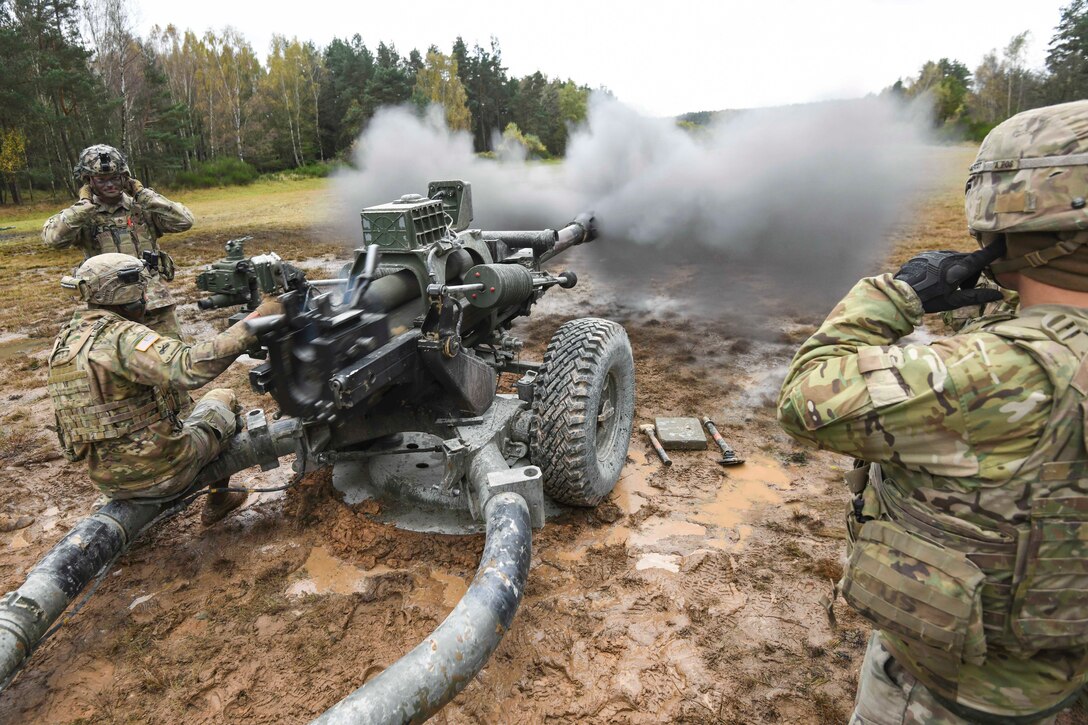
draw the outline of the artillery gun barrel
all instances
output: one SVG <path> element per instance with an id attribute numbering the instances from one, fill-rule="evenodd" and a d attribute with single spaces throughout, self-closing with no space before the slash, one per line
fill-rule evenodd
<path id="1" fill-rule="evenodd" d="M 568 288 L 575 285 L 578 279 L 573 272 L 567 271 L 555 276 L 549 275 L 531 276 L 528 283 L 531 288 L 549 287 L 555 285 Z M 482 292 L 488 287 L 481 283 L 471 283 L 458 285 L 429 285 L 427 289 L 429 294 Z"/>
<path id="2" fill-rule="evenodd" d="M 550 258 L 572 246 L 593 240 L 596 236 L 595 220 L 592 212 L 583 212 L 567 225 L 558 230 L 547 229 L 536 231 L 486 231 L 481 233 L 485 238 L 498 240 L 514 248 L 527 247 Z"/>

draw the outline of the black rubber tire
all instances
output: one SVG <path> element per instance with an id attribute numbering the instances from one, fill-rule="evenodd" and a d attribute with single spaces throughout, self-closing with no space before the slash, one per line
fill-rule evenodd
<path id="1" fill-rule="evenodd" d="M 595 506 L 612 491 L 624 465 L 632 431 L 634 412 L 634 364 L 630 344 L 624 328 L 613 321 L 596 318 L 579 318 L 563 324 L 550 340 L 535 385 L 533 402 L 534 420 L 530 459 L 542 470 L 544 491 L 557 501 L 576 506 Z"/>

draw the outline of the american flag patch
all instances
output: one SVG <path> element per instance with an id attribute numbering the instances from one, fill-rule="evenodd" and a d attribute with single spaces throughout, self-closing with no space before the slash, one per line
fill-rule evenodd
<path id="1" fill-rule="evenodd" d="M 148 350 L 160 337 L 157 333 L 151 332 L 142 338 L 135 348 L 138 351 L 143 352 Z"/>

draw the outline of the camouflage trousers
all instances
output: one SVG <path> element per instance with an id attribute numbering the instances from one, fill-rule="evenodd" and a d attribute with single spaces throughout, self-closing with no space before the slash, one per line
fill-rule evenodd
<path id="1" fill-rule="evenodd" d="M 894 660 L 883 644 L 879 632 L 874 632 L 871 636 L 862 666 L 854 711 L 850 720 L 850 725 L 972 725 L 975 721 L 966 719 L 950 711 L 938 702 L 928 690 Z M 1036 721 L 1040 725 L 1050 725 L 1056 721 L 1056 714 Z"/>
<path id="2" fill-rule="evenodd" d="M 183 492 L 193 483 L 201 469 L 217 457 L 238 429 L 236 396 L 230 389 L 213 389 L 200 398 L 193 407 L 192 411 L 183 423 L 183 432 L 189 439 L 190 445 L 185 448 L 187 453 L 183 458 L 173 461 L 174 467 L 170 477 L 145 488 L 130 490 L 122 489 L 106 492 L 108 497 L 130 499 L 170 497 Z"/>

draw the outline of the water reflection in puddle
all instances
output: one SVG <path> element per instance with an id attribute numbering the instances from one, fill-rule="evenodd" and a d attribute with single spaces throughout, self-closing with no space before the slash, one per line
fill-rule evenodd
<path id="1" fill-rule="evenodd" d="M 647 476 L 654 471 L 653 465 L 647 461 L 646 455 L 642 451 L 631 449 L 627 453 L 632 461 L 626 464 L 616 485 L 611 495 L 612 501 L 620 510 L 629 515 L 637 512 L 645 503 L 656 495 L 656 490 L 647 482 Z"/>
<path id="2" fill-rule="evenodd" d="M 640 571 L 650 569 L 660 569 L 675 573 L 679 572 L 681 556 L 651 552 L 643 555 L 638 561 L 635 568 Z"/>
<path id="3" fill-rule="evenodd" d="M 782 496 L 774 486 L 788 486 L 790 482 L 788 472 L 772 459 L 757 457 L 748 460 L 744 465 L 731 468 L 718 491 L 715 499 L 701 506 L 696 518 L 700 522 L 725 528 L 736 528 L 747 519 L 747 515 L 754 507 L 762 505 L 776 505 L 782 503 Z"/>
<path id="4" fill-rule="evenodd" d="M 322 595 L 327 594 L 346 594 L 365 591 L 370 577 L 394 571 L 388 567 L 379 564 L 372 569 L 364 570 L 333 556 L 323 547 L 314 546 L 302 568 L 305 577 L 290 585 L 287 591 L 287 596 L 298 597 L 308 594 Z"/>
<path id="5" fill-rule="evenodd" d="M 705 536 L 707 532 L 706 527 L 685 520 L 651 517 L 644 522 L 642 526 L 628 537 L 628 546 L 646 547 L 672 537 L 693 536 Z"/>

